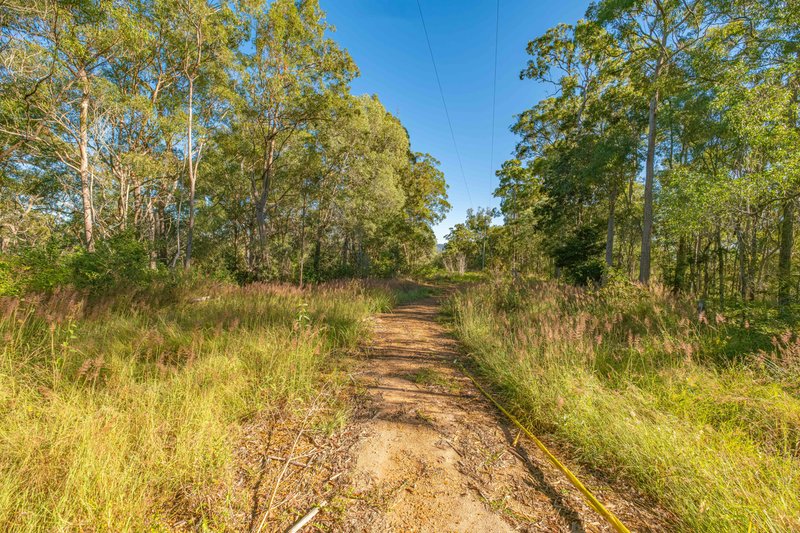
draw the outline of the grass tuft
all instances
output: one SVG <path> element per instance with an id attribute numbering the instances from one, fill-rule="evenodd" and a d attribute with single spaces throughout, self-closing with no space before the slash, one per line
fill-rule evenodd
<path id="1" fill-rule="evenodd" d="M 774 336 L 764 335 L 774 324 L 743 323 L 719 313 L 698 315 L 693 305 L 656 288 L 651 290 L 620 282 L 599 290 L 583 290 L 551 283 L 511 284 L 499 282 L 475 287 L 453 297 L 450 304 L 457 333 L 471 352 L 479 371 L 490 380 L 518 416 L 534 427 L 573 444 L 581 460 L 635 484 L 677 514 L 685 530 L 720 531 L 746 530 L 783 531 L 800 529 L 800 399 L 798 391 L 797 337 L 791 333 Z"/>
<path id="2" fill-rule="evenodd" d="M 224 285 L 197 287 L 149 301 L 145 294 L 93 302 L 78 293 L 63 291 L 49 297 L 0 300 L 0 505 L 0 529 L 17 531 L 62 530 L 146 530 L 162 528 L 177 515 L 193 515 L 209 526 L 226 523 L 227 517 L 210 515 L 206 502 L 210 496 L 233 489 L 235 464 L 234 449 L 244 421 L 258 412 L 284 404 L 298 404 L 312 397 L 326 379 L 325 369 L 339 351 L 350 348 L 364 336 L 367 316 L 391 307 L 396 299 L 392 287 L 340 282 L 302 291 L 290 286 L 260 284 L 241 287 Z M 330 432 L 343 423 L 340 418 L 322 422 Z"/>

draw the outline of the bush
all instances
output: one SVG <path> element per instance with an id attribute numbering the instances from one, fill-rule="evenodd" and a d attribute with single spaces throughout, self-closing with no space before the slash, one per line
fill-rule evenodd
<path id="1" fill-rule="evenodd" d="M 98 243 L 96 251 L 91 253 L 86 251 L 82 251 L 75 255 L 71 262 L 73 283 L 76 287 L 89 289 L 93 291 L 103 291 L 122 285 L 134 285 L 146 283 L 152 276 L 153 272 L 148 267 L 149 258 L 146 247 L 131 234 L 127 233 L 121 233 Z"/>
<path id="2" fill-rule="evenodd" d="M 61 238 L 52 238 L 40 245 L 20 249 L 0 262 L 0 295 L 14 295 L 32 292 L 39 293 L 49 293 L 60 287 L 71 286 L 96 292 L 107 291 L 115 287 L 143 285 L 152 280 L 154 272 L 148 268 L 149 259 L 146 246 L 130 233 L 123 233 L 99 242 L 96 251 L 91 253 Z"/>
<path id="3" fill-rule="evenodd" d="M 73 256 L 72 249 L 60 238 L 52 238 L 41 245 L 21 249 L 6 262 L 9 269 L 8 277 L 14 287 L 12 293 L 17 294 L 28 292 L 50 292 L 57 287 L 69 284 L 71 277 L 70 261 Z"/>
<path id="4" fill-rule="evenodd" d="M 602 259 L 596 258 L 590 258 L 584 262 L 573 266 L 567 270 L 568 279 L 571 283 L 582 286 L 586 286 L 590 284 L 599 284 L 603 278 L 606 271 L 606 264 Z"/>
<path id="5" fill-rule="evenodd" d="M 584 286 L 590 283 L 600 283 L 605 272 L 605 265 L 600 255 L 603 249 L 600 230 L 592 226 L 580 226 L 572 234 L 568 236 L 551 250 L 551 255 L 554 259 L 556 267 L 564 269 L 568 281 L 574 284 Z"/>
<path id="6" fill-rule="evenodd" d="M 6 260 L 0 260 L 0 296 L 9 296 L 18 295 L 20 287 L 15 281 L 13 277 L 13 268 L 10 262 Z"/>

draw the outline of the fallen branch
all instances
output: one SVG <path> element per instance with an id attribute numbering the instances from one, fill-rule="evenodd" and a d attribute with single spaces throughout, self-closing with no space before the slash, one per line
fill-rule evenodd
<path id="1" fill-rule="evenodd" d="M 299 442 L 305 431 L 308 422 L 311 416 L 316 410 L 319 401 L 323 394 L 327 392 L 327 386 L 319 393 L 307 411 L 305 415 L 299 431 L 298 431 L 288 452 L 283 467 L 274 484 L 266 510 L 256 531 L 260 533 L 264 527 L 271 513 L 279 487 L 287 471 L 293 454 Z"/>
<path id="2" fill-rule="evenodd" d="M 276 456 L 268 456 L 267 459 L 280 462 L 288 462 L 288 464 L 304 468 L 309 468 L 311 465 L 307 463 L 303 463 L 290 459 L 280 457 Z"/>
<path id="3" fill-rule="evenodd" d="M 288 529 L 286 533 L 297 533 L 314 518 L 325 505 L 328 503 L 324 501 L 317 506 L 313 508 L 305 515 Z"/>

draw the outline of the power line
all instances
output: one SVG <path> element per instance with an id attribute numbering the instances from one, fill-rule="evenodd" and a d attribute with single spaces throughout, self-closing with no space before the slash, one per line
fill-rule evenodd
<path id="1" fill-rule="evenodd" d="M 490 198 L 493 194 L 493 180 L 492 176 L 494 172 L 494 159 L 495 135 L 496 113 L 497 78 L 497 73 L 499 41 L 499 28 L 500 6 L 500 0 L 497 0 L 496 5 L 496 26 L 495 43 L 494 66 L 493 91 L 492 116 L 490 159 L 489 186 L 489 190 Z"/>
<path id="2" fill-rule="evenodd" d="M 420 0 L 416 0 L 427 44 L 432 62 L 437 83 L 444 109 L 456 155 L 470 206 L 474 208 L 462 162 L 456 140 L 443 89 L 440 79 L 430 40 L 421 5 Z"/>

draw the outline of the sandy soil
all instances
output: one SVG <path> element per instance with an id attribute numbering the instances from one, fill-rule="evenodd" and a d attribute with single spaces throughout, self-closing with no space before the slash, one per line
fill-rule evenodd
<path id="1" fill-rule="evenodd" d="M 344 484 L 342 512 L 333 529 L 344 531 L 468 531 L 473 532 L 536 531 L 606 531 L 610 529 L 560 473 L 524 437 L 515 442 L 518 432 L 483 398 L 471 382 L 451 364 L 460 355 L 457 343 L 436 320 L 439 302 L 432 298 L 402 306 L 376 318 L 374 337 L 358 380 L 366 390 L 366 405 L 356 423 L 360 437 L 351 450 L 351 468 Z M 626 488 L 608 486 L 602 479 L 571 463 L 557 447 L 553 450 L 631 530 L 665 530 L 669 518 Z"/>

